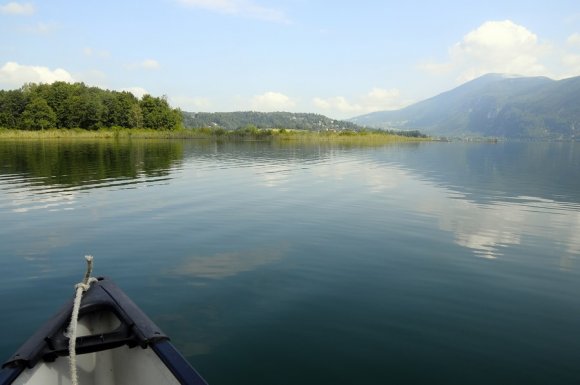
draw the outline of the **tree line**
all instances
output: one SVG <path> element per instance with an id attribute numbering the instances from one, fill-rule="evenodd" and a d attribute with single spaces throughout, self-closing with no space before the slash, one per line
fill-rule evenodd
<path id="1" fill-rule="evenodd" d="M 243 129 L 250 125 L 260 129 L 277 128 L 307 130 L 317 131 L 324 130 L 358 130 L 362 128 L 351 122 L 332 119 L 320 114 L 308 113 L 272 112 L 242 111 L 238 112 L 218 112 L 214 113 L 200 112 L 196 113 L 190 112 L 184 112 L 184 125 L 188 128 L 221 128 L 229 130 Z"/>
<path id="2" fill-rule="evenodd" d="M 203 112 L 183 112 L 183 123 L 186 128 L 197 129 L 213 129 L 215 134 L 220 135 L 225 131 L 237 130 L 236 135 L 255 135 L 259 132 L 261 136 L 268 136 L 268 129 L 280 129 L 317 131 L 321 132 L 325 131 L 338 132 L 344 134 L 384 133 L 408 137 L 426 138 L 427 136 L 416 130 L 411 131 L 383 130 L 364 127 L 348 121 L 332 119 L 323 115 L 310 113 L 272 112 L 240 111 L 236 112 L 217 112 L 213 113 Z"/>
<path id="3" fill-rule="evenodd" d="M 83 83 L 56 82 L 51 84 L 43 84 L 29 83 L 17 90 L 0 90 L 0 127 L 33 130 L 75 128 L 94 130 L 101 128 L 136 128 L 161 129 L 175 129 L 182 126 L 182 112 L 178 109 L 173 109 L 169 106 L 166 97 L 154 97 L 150 95 L 145 95 L 139 99 L 129 92 L 112 91 L 87 86 Z"/>

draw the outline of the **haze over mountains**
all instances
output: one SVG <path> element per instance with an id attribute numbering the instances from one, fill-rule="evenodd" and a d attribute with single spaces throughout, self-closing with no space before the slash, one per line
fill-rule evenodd
<path id="1" fill-rule="evenodd" d="M 498 74 L 488 74 L 466 83 L 449 91 L 399 110 L 375 112 L 349 119 L 351 122 L 364 126 L 389 129 L 418 130 L 429 135 L 438 135 L 458 137 L 474 136 L 514 138 L 575 139 L 580 128 L 580 76 L 557 81 L 546 77 L 523 77 Z"/>

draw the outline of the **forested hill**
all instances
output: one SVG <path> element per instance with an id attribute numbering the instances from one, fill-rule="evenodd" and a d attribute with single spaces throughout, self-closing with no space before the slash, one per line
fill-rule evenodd
<path id="1" fill-rule="evenodd" d="M 166 99 L 145 95 L 140 100 L 131 93 L 105 90 L 95 87 L 90 87 L 82 83 L 55 82 L 51 84 L 27 84 L 19 89 L 13 90 L 0 90 L 0 128 L 32 130 L 69 128 L 94 129 L 114 127 L 131 128 L 172 129 L 181 127 L 182 118 L 180 110 L 171 108 Z"/>
<path id="2" fill-rule="evenodd" d="M 354 123 L 371 127 L 397 129 L 417 129 L 431 135 L 464 136 L 480 136 L 514 138 L 530 138 L 574 140 L 579 138 L 580 124 L 580 76 L 557 81 L 544 77 L 517 77 L 498 74 L 488 74 L 448 91 L 400 110 L 376 112 L 351 119 Z"/>
<path id="3" fill-rule="evenodd" d="M 254 126 L 258 128 L 277 128 L 311 130 L 359 130 L 361 127 L 351 122 L 332 119 L 322 115 L 310 113 L 268 112 L 270 113 L 249 111 L 243 111 L 241 112 L 222 112 L 212 113 L 200 112 L 196 113 L 190 112 L 183 112 L 183 123 L 186 128 L 203 128 L 207 127 L 216 128 L 222 128 L 228 130 L 233 130 L 249 126 Z"/>

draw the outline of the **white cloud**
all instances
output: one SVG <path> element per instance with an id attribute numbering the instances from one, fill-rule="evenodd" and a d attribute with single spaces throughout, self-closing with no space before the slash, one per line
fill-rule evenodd
<path id="1" fill-rule="evenodd" d="M 289 21 L 284 12 L 274 8 L 262 6 L 249 0 L 177 0 L 182 4 L 191 7 L 199 8 L 215 12 L 252 18 L 267 21 L 287 24 Z"/>
<path id="2" fill-rule="evenodd" d="M 573 24 L 580 23 L 580 13 L 572 13 L 565 18 L 564 21 L 567 24 Z"/>
<path id="3" fill-rule="evenodd" d="M 64 69 L 59 68 L 52 70 L 49 67 L 21 65 L 15 62 L 7 62 L 0 69 L 0 84 L 11 86 L 21 86 L 25 83 L 31 82 L 40 83 L 51 83 L 58 81 L 74 82 L 72 75 Z"/>
<path id="4" fill-rule="evenodd" d="M 198 97 L 177 96 L 173 97 L 170 97 L 171 103 L 173 105 L 175 105 L 185 111 L 191 111 L 195 112 L 202 111 L 208 111 L 211 107 L 212 103 L 208 98 Z"/>
<path id="5" fill-rule="evenodd" d="M 127 65 L 126 68 L 132 70 L 139 69 L 152 70 L 156 70 L 160 68 L 160 66 L 159 62 L 153 59 L 145 59 L 143 61 Z"/>
<path id="6" fill-rule="evenodd" d="M 240 2 L 235 0 L 179 0 L 179 2 L 185 5 L 198 8 L 224 13 L 236 13 L 240 11 Z"/>
<path id="7" fill-rule="evenodd" d="M 551 75 L 550 71 L 540 62 L 553 49 L 550 45 L 540 42 L 536 34 L 524 27 L 509 20 L 503 21 L 488 21 L 466 35 L 449 50 L 449 62 L 443 63 L 425 63 L 418 67 L 424 70 L 438 74 L 452 71 L 458 73 L 458 80 L 463 82 L 477 77 L 487 73 L 501 73 L 525 75 L 530 76 Z"/>
<path id="8" fill-rule="evenodd" d="M 337 97 L 323 98 L 319 98 L 317 97 L 313 99 L 313 103 L 315 107 L 325 110 L 333 110 L 338 111 L 342 113 L 358 113 L 362 111 L 363 107 L 359 104 L 353 103 L 348 101 L 345 97 L 341 96 L 335 96 Z"/>
<path id="9" fill-rule="evenodd" d="M 573 33 L 567 38 L 566 43 L 566 47 L 562 50 L 561 55 L 560 61 L 564 68 L 562 72 L 559 75 L 560 78 L 565 78 L 572 77 L 580 75 L 580 53 L 578 50 L 580 47 L 580 33 Z"/>
<path id="10" fill-rule="evenodd" d="M 580 73 L 580 54 L 572 54 L 568 53 L 563 55 L 562 59 L 562 63 L 565 67 L 565 72 L 560 76 L 563 78 L 578 76 Z"/>
<path id="11" fill-rule="evenodd" d="M 106 88 L 110 88 L 108 82 L 108 77 L 106 73 L 101 70 L 92 68 L 94 69 L 88 69 L 81 71 L 72 73 L 72 75 L 75 81 L 83 82 L 88 85 L 94 86 L 106 89 Z"/>
<path id="12" fill-rule="evenodd" d="M 580 68 L 580 55 L 576 54 L 568 54 L 563 57 L 563 63 L 568 66 L 573 67 Z"/>
<path id="13" fill-rule="evenodd" d="M 453 70 L 454 66 L 453 62 L 439 63 L 431 61 L 427 61 L 418 65 L 417 68 L 421 70 L 432 74 L 439 75 L 448 73 Z"/>
<path id="14" fill-rule="evenodd" d="M 324 110 L 324 113 L 329 114 L 334 117 L 350 117 L 356 114 L 360 114 L 383 110 L 391 110 L 401 108 L 410 103 L 402 99 L 398 89 L 391 89 L 373 88 L 370 92 L 351 101 L 342 96 L 323 98 L 315 97 L 312 102 L 314 106 L 319 109 Z"/>
<path id="15" fill-rule="evenodd" d="M 88 57 L 109 58 L 110 56 L 110 52 L 105 50 L 97 50 L 90 47 L 85 47 L 83 50 L 83 54 Z"/>
<path id="16" fill-rule="evenodd" d="M 152 59 L 146 59 L 140 63 L 140 66 L 145 69 L 149 69 L 153 70 L 161 68 L 160 67 L 160 65 L 156 60 Z"/>
<path id="17" fill-rule="evenodd" d="M 580 33 L 575 33 L 571 35 L 570 35 L 567 40 L 567 43 L 571 45 L 580 45 Z"/>
<path id="18" fill-rule="evenodd" d="M 373 88 L 367 95 L 362 98 L 362 103 L 365 109 L 371 111 L 393 109 L 397 109 L 402 107 L 402 104 L 400 92 L 398 89 L 391 89 Z"/>
<path id="19" fill-rule="evenodd" d="M 0 6 L 0 14 L 19 15 L 30 15 L 34 14 L 36 10 L 33 4 L 29 3 L 10 2 Z"/>
<path id="20" fill-rule="evenodd" d="M 254 96 L 251 100 L 251 108 L 254 110 L 267 112 L 274 111 L 283 111 L 292 109 L 297 104 L 294 100 L 287 96 L 281 93 L 275 92 L 270 91 L 263 94 Z"/>
<path id="21" fill-rule="evenodd" d="M 22 26 L 21 30 L 27 33 L 35 34 L 40 35 L 47 35 L 53 32 L 59 28 L 59 25 L 55 23 L 50 23 L 38 22 L 38 23 L 30 25 Z"/>
<path id="22" fill-rule="evenodd" d="M 121 91 L 126 91 L 131 93 L 136 96 L 134 97 L 141 98 L 146 94 L 150 94 L 145 88 L 139 87 L 128 87 L 126 88 L 122 88 Z"/>

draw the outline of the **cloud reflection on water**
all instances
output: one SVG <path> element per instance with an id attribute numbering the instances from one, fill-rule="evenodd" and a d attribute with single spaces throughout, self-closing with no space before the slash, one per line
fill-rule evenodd
<path id="1" fill-rule="evenodd" d="M 279 260 L 283 258 L 286 252 L 287 246 L 282 245 L 279 247 L 266 248 L 254 250 L 225 252 L 212 255 L 195 255 L 187 258 L 185 262 L 171 272 L 178 275 L 184 275 L 199 278 L 219 279 L 233 276 L 245 272 L 254 270 L 260 267 Z"/>
<path id="2" fill-rule="evenodd" d="M 435 185 L 424 181 L 419 195 L 415 198 L 421 203 L 416 206 L 417 211 L 436 218 L 440 229 L 453 233 L 455 244 L 472 249 L 476 256 L 493 259 L 503 255 L 502 249 L 508 246 L 519 245 L 533 237 L 544 238 L 553 242 L 567 245 L 566 249 L 570 256 L 580 254 L 580 207 L 542 198 L 522 196 L 498 199 L 482 203 L 476 202 L 465 195 L 444 187 Z M 570 261 L 560 263 L 562 267 L 566 266 Z"/>
<path id="3" fill-rule="evenodd" d="M 566 246 L 567 255 L 562 256 L 561 267 L 566 269 L 572 262 L 573 256 L 580 254 L 580 208 L 576 203 L 560 202 L 549 199 L 524 195 L 512 197 L 499 194 L 483 201 L 474 196 L 464 193 L 455 188 L 426 178 L 418 171 L 405 168 L 402 164 L 374 162 L 370 159 L 357 159 L 319 164 L 309 170 L 313 182 L 335 183 L 336 195 L 347 195 L 353 192 L 348 190 L 349 186 L 365 187 L 371 194 L 382 194 L 389 205 L 395 204 L 403 209 L 436 219 L 439 229 L 452 233 L 454 242 L 458 245 L 470 249 L 475 256 L 492 259 L 503 256 L 506 247 L 520 245 L 535 237 Z M 288 186 L 308 181 L 299 173 L 284 172 L 276 184 L 271 184 L 262 173 L 255 176 L 269 187 L 280 186 L 281 182 Z"/>
<path id="4" fill-rule="evenodd" d="M 14 213 L 25 213 L 34 210 L 45 210 L 49 211 L 70 210 L 74 210 L 77 199 L 77 195 L 75 192 L 65 191 L 52 191 L 49 193 L 42 195 L 33 195 L 26 191 L 12 193 L 10 204 Z"/>

